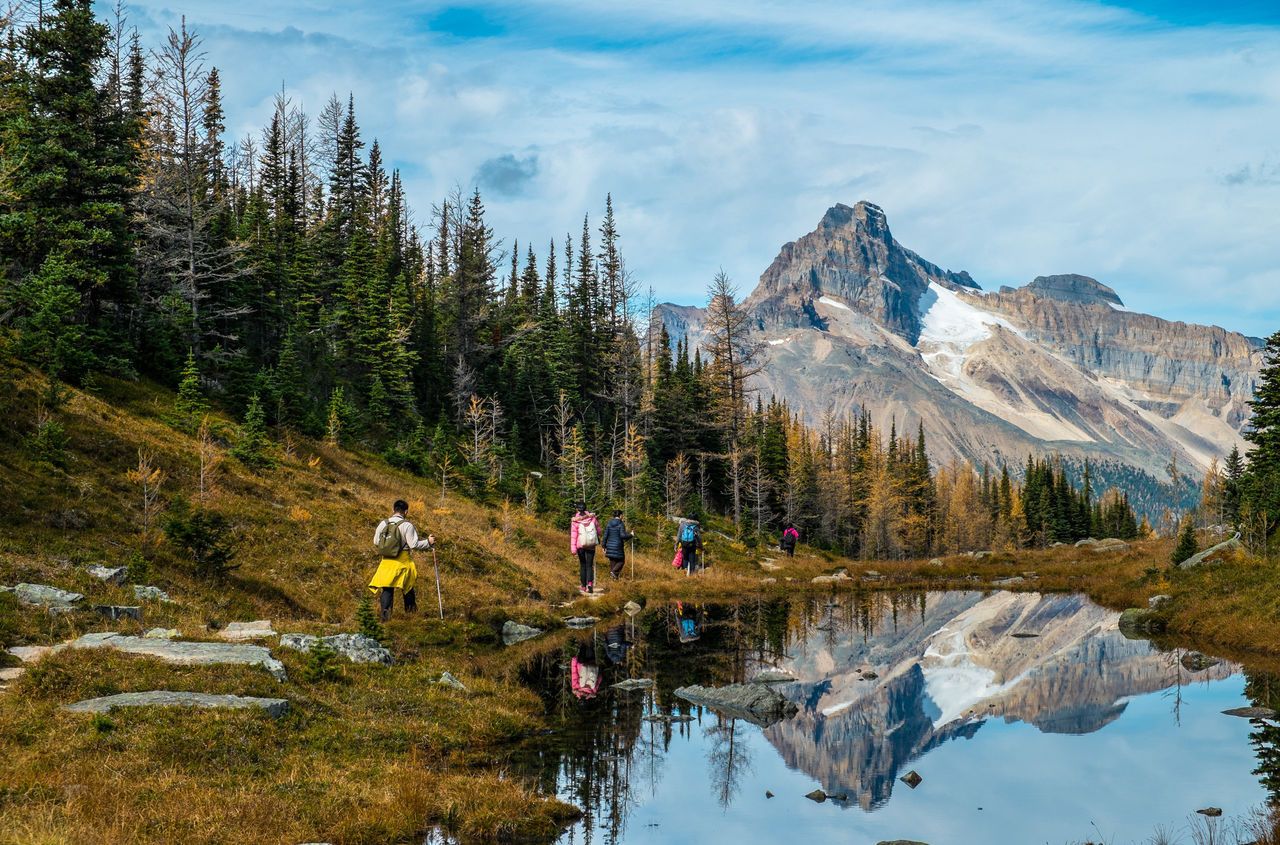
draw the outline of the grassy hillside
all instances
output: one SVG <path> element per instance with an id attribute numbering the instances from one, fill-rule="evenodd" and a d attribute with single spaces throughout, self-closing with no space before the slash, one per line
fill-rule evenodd
<path id="1" fill-rule="evenodd" d="M 407 842 L 432 824 L 444 823 L 470 840 L 547 841 L 574 811 L 503 775 L 511 749 L 540 726 L 540 701 L 517 681 L 519 665 L 542 645 L 502 651 L 496 632 L 506 618 L 556 629 L 564 616 L 586 613 L 607 618 L 629 599 L 734 596 L 795 589 L 979 588 L 1032 569 L 1037 575 L 1012 589 L 1080 590 L 1113 607 L 1142 606 L 1156 592 L 1175 595 L 1166 613 L 1171 629 L 1223 647 L 1280 652 L 1280 590 L 1271 565 L 1247 562 L 1171 576 L 1167 571 L 1168 544 L 1150 543 L 1107 555 L 1068 549 L 975 559 L 859 563 L 813 554 L 775 561 L 711 532 L 711 573 L 691 580 L 670 570 L 668 522 L 639 523 L 635 574 L 594 600 L 579 598 L 565 531 L 518 508 L 484 508 L 367 455 L 303 439 L 274 447 L 275 468 L 255 473 L 227 454 L 235 424 L 217 419 L 219 466 L 206 503 L 228 516 L 236 537 L 236 569 L 224 583 L 197 578 L 185 555 L 155 532 L 144 538 L 141 487 L 128 477 L 142 449 L 166 475 L 159 502 L 197 497 L 200 444 L 165 421 L 175 397 L 152 385 L 102 380 L 92 392 L 71 390 L 50 410 L 44 380 L 0 354 L 0 584 L 45 583 L 87 594 L 86 604 L 136 604 L 131 588 L 104 585 L 85 572 L 89 564 L 129 565 L 134 579 L 166 589 L 176 603 L 146 603 L 143 622 L 107 620 L 88 612 L 52 616 L 0 594 L 0 645 L 52 644 L 88 631 L 178 627 L 187 639 L 212 639 L 227 622 L 267 618 L 281 631 L 328 633 L 356 630 L 355 610 L 376 561 L 370 543 L 372 528 L 398 496 L 408 499 L 415 522 L 438 536 L 447 620 L 436 620 L 429 556 L 419 555 L 422 614 L 406 619 L 398 608 L 386 636 L 398 663 L 390 668 L 343 664 L 337 680 L 307 681 L 305 656 L 275 647 L 290 677 L 280 684 L 258 668 L 180 667 L 109 652 L 64 651 L 33 665 L 0 699 L 0 842 Z M 95 696 L 152 688 L 288 697 L 293 710 L 280 721 L 246 712 L 132 711 L 95 718 L 62 712 L 59 705 Z M 844 565 L 855 577 L 850 583 L 814 588 L 809 579 Z M 446 669 L 464 680 L 466 694 L 432 682 Z M 64 449 L 47 426 L 41 439 L 41 418 L 65 428 Z M 876 581 L 857 578 L 867 568 L 882 574 Z"/>

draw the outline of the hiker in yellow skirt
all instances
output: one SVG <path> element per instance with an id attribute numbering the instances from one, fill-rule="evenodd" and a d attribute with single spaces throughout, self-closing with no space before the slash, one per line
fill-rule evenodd
<path id="1" fill-rule="evenodd" d="M 379 592 L 380 618 L 386 622 L 391 614 L 395 589 L 401 589 L 406 614 L 417 612 L 415 586 L 417 575 L 416 566 L 411 556 L 411 551 L 430 550 L 436 539 L 430 535 L 421 541 L 415 528 L 407 519 L 408 503 L 398 499 L 393 506 L 393 515 L 380 522 L 375 530 L 374 546 L 382 555 L 382 560 L 368 586 L 371 592 Z"/>

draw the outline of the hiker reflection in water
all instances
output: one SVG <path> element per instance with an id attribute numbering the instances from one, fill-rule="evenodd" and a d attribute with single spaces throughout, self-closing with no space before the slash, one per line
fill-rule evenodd
<path id="1" fill-rule="evenodd" d="M 611 664 L 620 665 L 625 661 L 627 652 L 634 644 L 626 638 L 626 627 L 624 623 L 620 623 L 605 631 L 605 654 Z"/>
<path id="2" fill-rule="evenodd" d="M 571 659 L 571 684 L 574 695 L 580 699 L 588 699 L 593 698 L 599 693 L 602 682 L 601 671 L 597 661 L 593 639 L 588 639 L 579 643 L 577 654 Z"/>
<path id="3" fill-rule="evenodd" d="M 676 623 L 678 638 L 681 643 L 686 643 L 698 640 L 701 635 L 701 611 L 694 606 L 677 600 L 675 606 Z"/>

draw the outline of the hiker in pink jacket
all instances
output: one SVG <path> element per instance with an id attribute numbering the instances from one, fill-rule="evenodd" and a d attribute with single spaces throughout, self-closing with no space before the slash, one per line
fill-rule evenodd
<path id="1" fill-rule="evenodd" d="M 594 592 L 594 555 L 601 536 L 600 524 L 595 514 L 587 510 L 585 503 L 578 503 L 576 512 L 571 521 L 571 552 L 578 556 L 580 567 L 580 592 L 587 595 Z"/>

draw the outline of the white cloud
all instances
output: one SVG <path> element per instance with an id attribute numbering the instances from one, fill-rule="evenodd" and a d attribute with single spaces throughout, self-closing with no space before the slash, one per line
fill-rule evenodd
<path id="1" fill-rule="evenodd" d="M 1258 335 L 1280 325 L 1280 287 L 1270 284 L 1280 263 L 1280 240 L 1274 233 L 1280 190 L 1274 175 L 1280 136 L 1280 30 L 1262 26 L 1170 26 L 1101 4 L 1080 2 L 955 4 L 906 0 L 848 4 L 762 0 L 669 0 L 605 5 L 578 0 L 476 3 L 500 34 L 471 38 L 431 33 L 428 23 L 441 8 L 408 2 L 333 6 L 322 14 L 300 0 L 269 4 L 193 0 L 184 11 L 205 37 L 210 60 L 224 70 L 230 125 L 239 133 L 261 126 L 281 81 L 315 114 L 332 91 L 354 91 L 365 138 L 379 137 L 386 156 L 405 167 L 406 185 L 421 217 L 447 190 L 472 178 L 487 161 L 536 157 L 537 176 L 511 195 L 487 197 L 492 221 L 502 235 L 539 244 L 580 230 L 583 211 L 598 217 L 606 191 L 614 195 L 629 268 L 662 296 L 695 302 L 720 265 L 748 290 L 782 245 L 811 229 L 830 204 L 868 198 L 884 207 L 899 241 L 946 267 L 969 270 L 986 289 L 1052 272 L 1082 272 L 1110 282 L 1131 306 L 1176 319 L 1209 319 Z M 180 11 L 137 2 L 150 43 Z"/>

